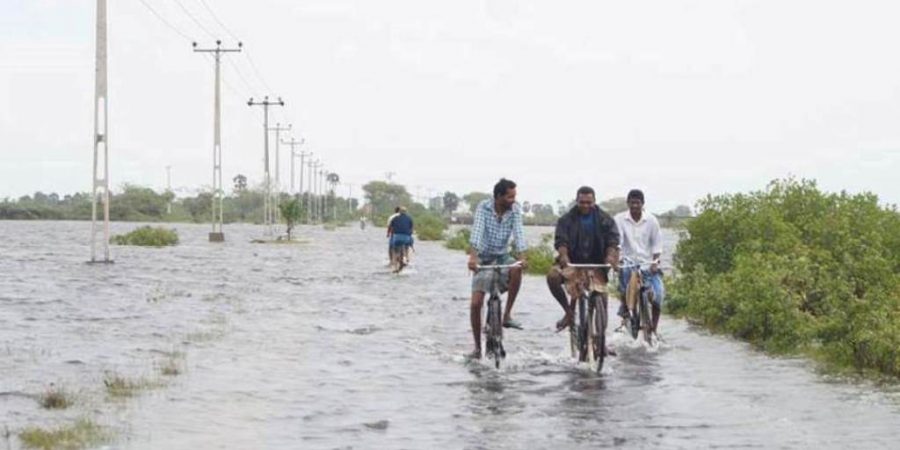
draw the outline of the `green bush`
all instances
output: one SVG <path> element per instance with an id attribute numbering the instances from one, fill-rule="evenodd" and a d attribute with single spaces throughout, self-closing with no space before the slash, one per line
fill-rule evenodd
<path id="1" fill-rule="evenodd" d="M 766 190 L 747 194 L 710 196 L 699 202 L 699 215 L 688 223 L 676 253 L 676 264 L 680 276 L 670 284 L 668 310 L 714 329 L 748 341 L 763 349 L 780 353 L 803 352 L 823 357 L 826 362 L 861 370 L 872 369 L 894 376 L 900 375 L 900 219 L 896 209 L 879 206 L 877 197 L 871 194 L 821 193 L 813 181 L 787 179 L 772 182 Z"/>
<path id="2" fill-rule="evenodd" d="M 455 250 L 468 251 L 471 232 L 470 228 L 460 228 L 451 236 L 446 240 L 444 246 L 449 249 Z"/>
<path id="3" fill-rule="evenodd" d="M 526 273 L 540 275 L 544 275 L 548 273 L 555 260 L 555 251 L 551 244 L 553 237 L 552 232 L 542 235 L 541 243 L 525 250 L 524 254 L 527 264 Z"/>
<path id="4" fill-rule="evenodd" d="M 447 227 L 446 223 L 440 216 L 433 214 L 423 214 L 415 218 L 415 232 L 419 240 L 424 241 L 430 241 L 441 240 L 443 237 L 444 231 Z"/>
<path id="5" fill-rule="evenodd" d="M 172 246 L 177 244 L 179 240 L 178 236 L 175 230 L 171 230 L 160 227 L 143 226 L 126 234 L 113 236 L 110 241 L 114 244 L 119 245 L 150 246 L 155 247 Z"/>

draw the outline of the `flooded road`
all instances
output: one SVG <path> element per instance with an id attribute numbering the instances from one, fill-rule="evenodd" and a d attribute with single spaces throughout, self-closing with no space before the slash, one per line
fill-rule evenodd
<path id="1" fill-rule="evenodd" d="M 16 432 L 29 425 L 50 426 L 88 416 L 116 434 L 107 448 L 139 449 L 454 448 L 689 448 L 705 447 L 774 448 L 895 448 L 900 434 L 900 395 L 897 388 L 830 379 L 803 360 L 770 358 L 726 337 L 711 336 L 669 316 L 662 319 L 663 346 L 650 350 L 617 333 L 611 340 L 619 353 L 599 377 L 569 359 L 566 337 L 551 330 L 561 312 L 540 277 L 527 277 L 515 311 L 526 330 L 506 333 L 508 357 L 499 371 L 485 363 L 467 364 L 462 355 L 470 349 L 468 302 L 470 281 L 463 253 L 446 250 L 437 243 L 419 242 L 411 269 L 398 276 L 388 273 L 384 229 L 349 227 L 331 231 L 306 226 L 298 233 L 309 241 L 300 245 L 251 245 L 261 226 L 227 225 L 225 244 L 206 243 L 207 226 L 177 224 L 182 244 L 168 249 L 114 247 L 115 265 L 87 265 L 89 224 L 66 222 L 0 222 L 0 427 L 13 435 L 0 441 L 0 447 L 19 448 Z M 166 383 L 127 399 L 108 399 L 103 381 L 110 373 Z M 64 411 L 44 411 L 33 398 L 53 383 L 73 393 L 76 405 Z M 168 377 L 159 374 L 160 363 L 175 358 L 182 374 Z M 116 223 L 113 232 L 126 232 L 137 225 Z"/>

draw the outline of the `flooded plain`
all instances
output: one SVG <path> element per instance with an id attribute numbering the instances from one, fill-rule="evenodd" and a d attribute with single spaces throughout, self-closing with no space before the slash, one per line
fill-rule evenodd
<path id="1" fill-rule="evenodd" d="M 515 311 L 526 330 L 506 332 L 507 358 L 498 372 L 489 362 L 467 363 L 462 356 L 471 348 L 468 320 L 469 278 L 463 254 L 429 242 L 418 243 L 411 268 L 398 276 L 388 272 L 384 229 L 301 227 L 298 234 L 307 242 L 294 245 L 250 244 L 263 230 L 253 225 L 227 225 L 225 244 L 206 243 L 207 226 L 176 224 L 182 244 L 169 248 L 113 247 L 113 265 L 88 265 L 88 222 L 0 222 L 0 433 L 0 448 L 21 448 L 17 433 L 27 426 L 50 427 L 88 417 L 109 431 L 113 439 L 100 447 L 129 449 L 466 448 L 477 449 L 564 448 L 686 448 L 709 447 L 764 448 L 895 448 L 900 437 L 900 394 L 896 387 L 837 379 L 821 374 L 806 360 L 770 357 L 728 338 L 710 335 L 672 317 L 662 317 L 663 345 L 651 350 L 620 334 L 611 334 L 617 353 L 599 377 L 569 358 L 566 335 L 552 331 L 561 312 L 540 277 L 527 276 Z M 35 399 L 52 386 L 69 392 L 74 404 L 66 410 L 45 410 Z M 105 385 L 114 376 L 144 383 L 132 396 L 112 396 Z M 115 223 L 114 232 L 127 232 L 137 224 Z M 547 230 L 528 229 L 532 239 Z M 672 234 L 667 234 L 669 251 L 675 242 Z"/>

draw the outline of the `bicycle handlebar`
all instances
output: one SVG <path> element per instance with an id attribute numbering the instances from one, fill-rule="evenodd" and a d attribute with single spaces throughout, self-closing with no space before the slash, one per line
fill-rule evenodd
<path id="1" fill-rule="evenodd" d="M 476 270 L 495 269 L 500 269 L 520 267 L 522 266 L 522 263 L 518 261 L 512 264 L 502 265 L 476 265 Z"/>
<path id="2" fill-rule="evenodd" d="M 565 266 L 570 267 L 577 269 L 595 269 L 609 268 L 613 267 L 609 264 L 585 264 L 569 263 Z"/>
<path id="3" fill-rule="evenodd" d="M 625 258 L 619 266 L 620 269 L 627 268 L 641 268 L 645 266 L 649 266 L 653 264 L 659 265 L 660 261 L 659 259 L 647 262 L 639 263 L 641 262 L 636 262 L 626 259 Z"/>

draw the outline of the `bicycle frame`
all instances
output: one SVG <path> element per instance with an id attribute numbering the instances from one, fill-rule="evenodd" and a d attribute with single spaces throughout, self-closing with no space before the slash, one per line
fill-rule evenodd
<path id="1" fill-rule="evenodd" d="M 487 335 L 485 344 L 486 350 L 486 354 L 492 354 L 495 361 L 495 368 L 499 369 L 500 360 L 506 356 L 502 343 L 502 338 L 503 332 L 501 320 L 501 303 L 499 283 L 502 270 L 521 266 L 521 262 L 508 265 L 480 265 L 476 266 L 476 271 L 487 270 L 493 270 L 491 286 L 491 292 L 489 297 L 484 329 Z"/>
<path id="2" fill-rule="evenodd" d="M 659 264 L 658 260 L 647 263 L 637 263 L 626 259 L 620 269 L 633 269 L 627 283 L 625 295 L 625 302 L 629 318 L 625 320 L 629 326 L 633 338 L 637 339 L 640 330 L 644 332 L 644 339 L 652 346 L 651 325 L 651 315 L 654 292 L 649 281 L 651 276 L 650 269 L 651 264 Z"/>
<path id="3" fill-rule="evenodd" d="M 595 283 L 595 270 L 611 268 L 609 264 L 571 264 L 567 266 L 576 269 L 576 279 L 570 285 L 571 308 L 576 312 L 578 318 L 570 329 L 570 344 L 573 358 L 578 354 L 579 361 L 587 362 L 591 366 L 596 365 L 597 372 L 601 372 L 606 350 L 605 332 L 608 320 L 607 313 L 608 290 L 606 280 L 601 283 Z"/>

